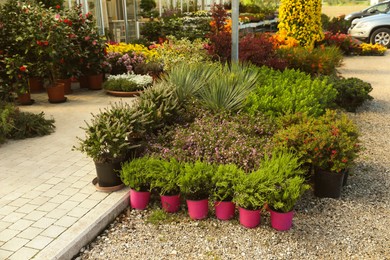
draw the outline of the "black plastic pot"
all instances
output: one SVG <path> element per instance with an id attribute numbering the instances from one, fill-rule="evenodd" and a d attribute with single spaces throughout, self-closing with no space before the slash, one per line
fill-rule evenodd
<path id="1" fill-rule="evenodd" d="M 95 162 L 96 171 L 97 175 L 98 183 L 100 187 L 112 187 L 117 186 L 123 184 L 119 176 L 119 172 L 121 169 L 121 162 L 109 163 L 103 163 Z"/>
<path id="2" fill-rule="evenodd" d="M 347 169 L 343 171 L 342 171 L 344 175 L 343 177 L 343 181 L 342 186 L 346 186 L 347 184 L 347 182 L 349 174 L 349 170 Z"/>
<path id="3" fill-rule="evenodd" d="M 315 170 L 314 179 L 314 195 L 318 197 L 325 198 L 339 198 L 341 194 L 341 191 L 344 177 L 344 173 L 341 172 L 337 173 L 324 170 L 316 168 Z"/>

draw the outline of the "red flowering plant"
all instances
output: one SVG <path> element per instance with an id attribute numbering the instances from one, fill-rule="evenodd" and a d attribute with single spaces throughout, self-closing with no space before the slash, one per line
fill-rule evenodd
<path id="1" fill-rule="evenodd" d="M 360 45 L 359 41 L 355 39 L 351 36 L 343 33 L 333 33 L 328 31 L 324 33 L 324 40 L 320 43 L 326 46 L 337 46 L 345 55 L 358 54 L 360 53 Z"/>
<path id="2" fill-rule="evenodd" d="M 26 61 L 24 57 L 17 54 L 13 55 L 14 56 L 4 58 L 4 62 L 7 76 L 2 83 L 7 84 L 11 87 L 10 91 L 17 94 L 23 94 L 29 92 L 28 80 L 30 64 Z M 12 93 L 9 94 L 12 95 Z"/>
<path id="3" fill-rule="evenodd" d="M 332 172 L 340 172 L 350 167 L 354 160 L 357 156 L 360 149 L 358 137 L 358 132 L 355 125 L 345 114 L 337 112 L 333 110 L 327 110 L 323 116 L 316 118 L 303 115 L 290 115 L 285 117 L 280 120 L 281 129 L 273 136 L 277 146 L 287 147 L 293 149 L 301 159 L 303 163 L 311 164 L 315 167 Z"/>

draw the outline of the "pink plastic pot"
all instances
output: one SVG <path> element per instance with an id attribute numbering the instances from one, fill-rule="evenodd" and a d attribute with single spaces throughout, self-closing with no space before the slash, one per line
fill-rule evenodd
<path id="1" fill-rule="evenodd" d="M 147 192 L 140 191 L 136 191 L 132 189 L 130 189 L 130 203 L 132 208 L 142 210 L 146 209 L 150 199 L 150 192 L 146 191 Z"/>
<path id="2" fill-rule="evenodd" d="M 240 224 L 245 227 L 248 228 L 253 228 L 257 227 L 260 223 L 261 217 L 260 210 L 248 210 L 240 207 L 239 210 L 239 216 Z"/>
<path id="3" fill-rule="evenodd" d="M 271 226 L 275 229 L 281 231 L 285 231 L 290 229 L 292 225 L 293 215 L 293 211 L 288 212 L 286 213 L 282 213 L 274 211 L 270 209 Z"/>
<path id="4" fill-rule="evenodd" d="M 169 213 L 173 213 L 178 211 L 180 207 L 180 195 L 174 195 L 170 196 L 164 195 L 162 195 L 160 196 L 161 200 L 162 209 Z"/>
<path id="5" fill-rule="evenodd" d="M 218 201 L 214 203 L 215 207 L 215 213 L 217 218 L 221 220 L 228 220 L 233 218 L 234 216 L 235 210 L 235 206 L 233 202 L 227 201 Z"/>
<path id="6" fill-rule="evenodd" d="M 186 200 L 188 209 L 188 212 L 191 219 L 200 220 L 200 219 L 204 219 L 207 217 L 208 213 L 208 199 L 203 199 L 205 200 Z"/>

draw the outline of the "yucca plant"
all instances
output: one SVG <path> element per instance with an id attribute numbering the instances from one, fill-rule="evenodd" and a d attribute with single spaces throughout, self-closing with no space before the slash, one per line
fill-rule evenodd
<path id="1" fill-rule="evenodd" d="M 206 82 L 205 86 L 199 90 L 198 98 L 203 105 L 209 109 L 216 112 L 225 110 L 230 111 L 237 111 L 242 108 L 247 97 L 254 88 L 259 76 L 258 68 L 253 65 L 246 65 L 234 63 L 229 66 L 223 66 L 218 70 L 215 71 L 212 78 Z"/>

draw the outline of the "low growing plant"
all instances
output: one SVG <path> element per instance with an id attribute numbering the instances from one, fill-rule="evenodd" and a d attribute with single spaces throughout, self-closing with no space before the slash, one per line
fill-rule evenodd
<path id="1" fill-rule="evenodd" d="M 211 179 L 216 170 L 215 166 L 206 162 L 202 162 L 198 160 L 193 163 L 189 162 L 185 163 L 183 170 L 179 177 L 178 184 L 182 192 L 187 199 L 194 200 L 201 200 L 206 199 L 209 197 L 212 186 L 211 183 Z"/>
<path id="2" fill-rule="evenodd" d="M 239 181 L 245 174 L 245 172 L 233 164 L 229 164 L 225 165 L 224 164 L 220 164 L 217 169 L 215 173 L 212 177 L 213 190 L 211 196 L 216 201 L 232 201 L 235 187 Z"/>
<path id="3" fill-rule="evenodd" d="M 127 92 L 143 90 L 145 88 L 152 85 L 153 81 L 152 77 L 148 75 L 144 75 L 132 74 L 128 73 L 126 74 L 114 75 L 110 75 L 107 80 L 108 81 L 105 81 L 103 86 L 105 90 L 122 91 Z"/>
<path id="4" fill-rule="evenodd" d="M 263 66 L 259 71 L 260 75 L 255 89 L 247 98 L 244 110 L 253 115 L 260 112 L 272 116 L 279 116 L 287 114 L 293 114 L 298 112 L 305 113 L 314 116 L 318 116 L 324 113 L 326 108 L 332 107 L 337 94 L 337 92 L 326 79 L 311 78 L 309 74 L 293 70 L 285 70 L 282 72 L 270 69 Z"/>
<path id="5" fill-rule="evenodd" d="M 360 45 L 360 53 L 361 55 L 370 56 L 383 56 L 385 53 L 387 49 L 385 46 L 378 44 L 373 44 L 363 43 L 361 44 Z"/>
<path id="6" fill-rule="evenodd" d="M 164 160 L 160 160 L 160 162 L 153 165 L 150 175 L 151 186 L 151 190 L 153 189 L 157 189 L 160 195 L 176 195 L 180 193 L 180 188 L 178 185 L 178 180 L 183 169 L 183 165 L 172 157 L 169 161 Z"/>

